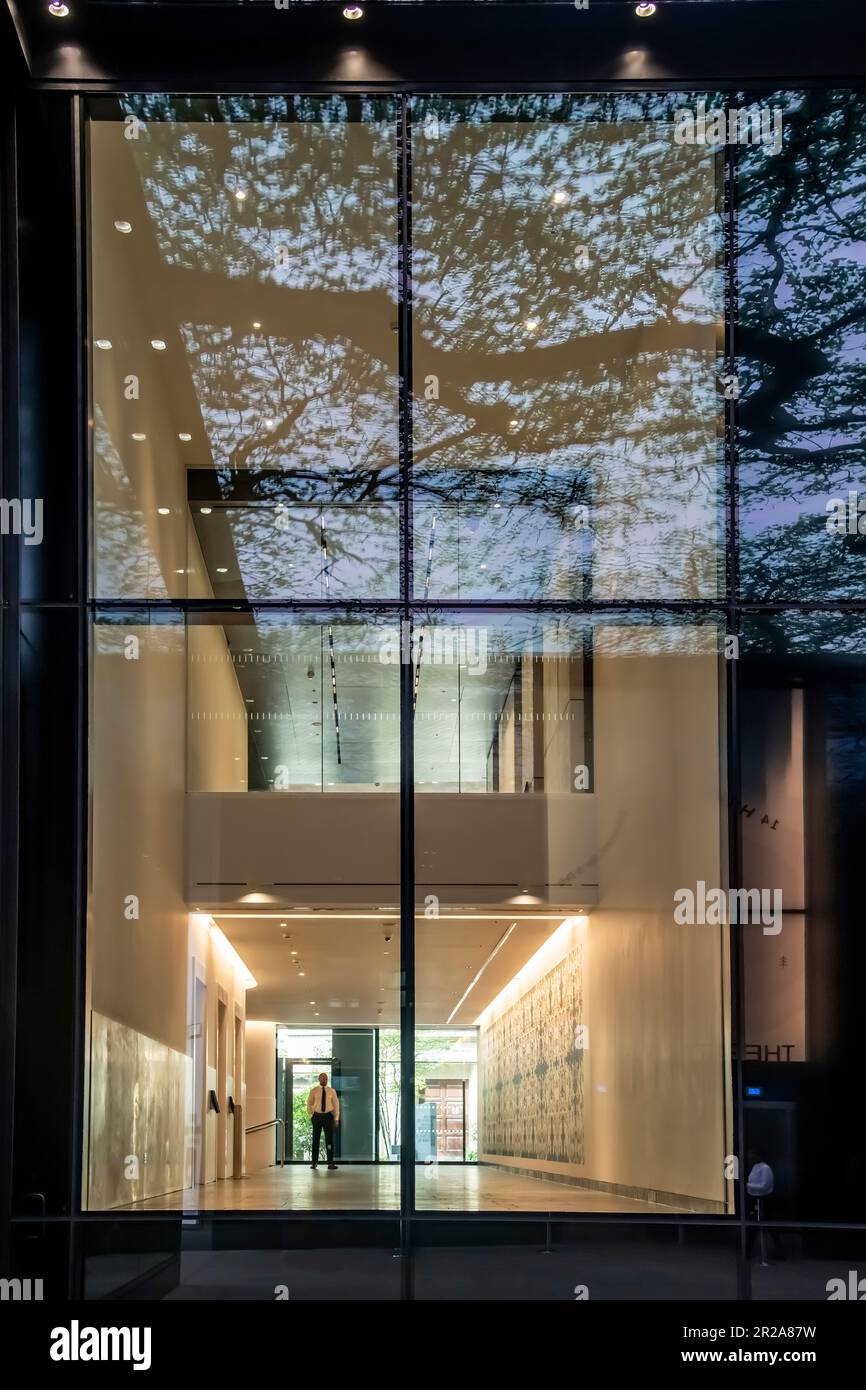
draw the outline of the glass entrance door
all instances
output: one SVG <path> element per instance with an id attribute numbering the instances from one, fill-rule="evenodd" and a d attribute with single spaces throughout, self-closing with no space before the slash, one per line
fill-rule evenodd
<path id="1" fill-rule="evenodd" d="M 312 1130 L 306 1107 L 310 1091 L 318 1085 L 319 1075 L 325 1071 L 340 1100 L 340 1122 L 334 1134 L 335 1155 L 345 1162 L 371 1163 L 376 1161 L 378 1140 L 376 1042 L 375 1029 L 344 1027 L 326 1031 L 330 1056 L 285 1056 L 292 1043 L 316 1041 L 309 1035 L 293 1035 L 290 1029 L 279 1029 L 277 1086 L 278 1114 L 286 1124 L 287 1152 L 293 1162 L 309 1162 L 312 1150 Z"/>
<path id="2" fill-rule="evenodd" d="M 329 1075 L 329 1085 L 333 1083 L 333 1059 L 323 1059 L 312 1062 L 292 1060 L 287 1069 L 291 1100 L 290 1110 L 291 1120 L 291 1131 L 290 1150 L 293 1161 L 309 1162 L 312 1154 L 312 1126 L 307 1111 L 307 1099 L 312 1088 L 318 1085 L 319 1074 L 324 1071 Z"/>
<path id="3" fill-rule="evenodd" d="M 425 1089 L 425 1101 L 435 1105 L 435 1121 L 436 1161 L 465 1160 L 465 1100 L 466 1082 L 461 1079 L 431 1079 L 427 1081 Z"/>

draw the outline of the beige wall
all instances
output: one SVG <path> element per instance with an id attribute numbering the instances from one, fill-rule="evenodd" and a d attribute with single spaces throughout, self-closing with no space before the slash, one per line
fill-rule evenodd
<path id="1" fill-rule="evenodd" d="M 190 913 L 189 918 L 189 943 L 190 975 L 197 974 L 207 987 L 206 1038 L 207 1077 L 205 1090 L 216 1089 L 220 1106 L 220 1114 L 205 1108 L 205 1182 L 224 1176 L 233 1176 L 234 1123 L 245 1124 L 245 1094 L 242 1058 L 235 1058 L 235 1019 L 240 1017 L 242 1038 L 245 1019 L 246 992 L 234 959 L 209 932 L 210 919 L 206 914 Z M 226 1058 L 225 1077 L 220 1087 L 218 1073 L 218 1021 L 220 1000 L 225 1004 L 225 1040 Z M 195 1124 L 194 1108 L 191 1097 L 188 1103 L 190 1123 Z M 237 1109 L 234 1116 L 229 1112 L 228 1095 L 233 1097 Z"/>
<path id="2" fill-rule="evenodd" d="M 675 925 L 673 892 L 702 878 L 708 884 L 723 884 L 719 724 L 719 665 L 714 632 L 681 639 L 680 650 L 662 654 L 640 649 L 653 635 L 638 630 L 599 629 L 594 644 L 594 690 L 599 899 L 578 939 L 573 933 L 559 933 L 555 951 L 521 981 L 518 994 L 532 991 L 556 1013 L 558 1031 L 564 1037 L 561 1000 L 551 1005 L 549 974 L 580 947 L 579 984 L 571 998 L 572 1025 L 588 1028 L 588 1045 L 581 1059 L 581 1099 L 568 1121 L 583 1153 L 582 1163 L 551 1160 L 541 1148 L 533 1158 L 493 1153 L 485 1145 L 483 1104 L 479 1149 L 483 1159 L 639 1191 L 676 1194 L 698 1205 L 723 1203 L 727 1196 L 724 1169 L 730 1111 L 726 1040 L 727 990 L 724 928 Z M 482 1020 L 482 1054 L 490 1024 L 516 1001 L 505 995 Z"/>
<path id="3" fill-rule="evenodd" d="M 572 794 L 576 765 L 586 763 L 585 732 L 585 675 L 583 659 L 566 653 L 557 653 L 544 660 L 542 671 L 543 706 L 546 716 L 543 726 L 544 770 L 544 790 L 549 794 Z"/>
<path id="4" fill-rule="evenodd" d="M 266 891 L 269 905 L 371 904 L 396 911 L 399 900 L 398 796 L 388 793 L 335 792 L 324 797 L 292 792 L 252 792 L 245 796 L 191 793 L 188 797 L 189 899 L 213 911 L 230 906 L 243 907 L 251 885 Z M 555 799 L 555 813 L 545 797 L 503 793 L 483 797 L 442 793 L 416 797 L 416 893 L 419 902 L 430 892 L 457 903 L 487 903 L 512 897 L 516 886 L 531 885 L 539 900 L 572 905 L 596 901 L 595 887 L 585 887 L 588 876 L 595 877 L 595 814 L 593 796 L 564 795 Z M 333 844 L 340 845 L 336 873 Z"/>
<path id="5" fill-rule="evenodd" d="M 190 791 L 246 791 L 248 772 L 248 724 L 247 707 L 241 694 L 223 626 L 217 622 L 190 623 L 187 632 L 188 673 L 188 711 L 187 786 Z M 190 598 L 212 598 L 213 594 L 206 572 L 191 516 L 188 520 L 189 594 Z"/>
<path id="6" fill-rule="evenodd" d="M 91 1003 L 94 1010 L 179 1051 L 186 1052 L 187 950 L 187 906 L 184 895 L 184 849 L 186 654 L 184 627 L 177 621 L 147 625 L 96 624 L 92 665 L 91 808 L 91 908 L 90 931 Z M 125 900 L 133 894 L 139 901 L 139 920 L 125 917 Z"/>
<path id="7" fill-rule="evenodd" d="M 159 1170 L 167 1182 L 186 1182 L 192 1170 L 190 1150 L 203 1124 L 206 1181 L 233 1168 L 234 1123 L 225 1101 L 230 1093 L 242 1107 L 241 1059 L 235 1059 L 235 1018 L 245 1016 L 245 989 L 234 962 L 210 935 L 207 919 L 190 913 L 185 897 L 188 644 L 184 625 L 173 621 L 142 625 L 96 624 L 92 666 L 91 845 L 88 974 L 89 1016 L 93 1022 L 87 1079 L 92 1129 L 88 1138 L 87 1178 L 93 1207 L 120 1205 L 144 1195 L 123 1175 L 135 1105 L 150 1115 L 155 1106 L 171 1111 L 152 1121 L 162 1137 Z M 220 1115 L 194 1116 L 190 1068 L 180 1102 L 174 1073 L 193 1053 L 191 1003 L 196 973 L 207 985 L 207 1089 L 217 1089 L 217 1015 L 221 995 L 226 1006 L 226 1064 Z M 216 661 L 198 664 L 191 682 L 202 708 L 238 708 L 240 697 L 231 664 Z M 214 721 L 212 743 L 216 768 L 236 767 L 233 749 L 246 748 L 246 728 L 240 720 Z M 199 629 L 191 644 L 196 652 L 225 646 L 221 629 Z"/>
<path id="8" fill-rule="evenodd" d="M 276 1025 L 271 1022 L 246 1021 L 246 1123 L 248 1127 L 274 1119 L 276 1115 Z M 276 1148 L 274 1128 L 247 1136 L 245 1171 L 253 1172 L 273 1165 Z"/>

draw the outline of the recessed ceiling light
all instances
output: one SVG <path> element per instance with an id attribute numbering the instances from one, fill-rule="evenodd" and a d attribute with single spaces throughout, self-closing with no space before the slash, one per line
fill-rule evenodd
<path id="1" fill-rule="evenodd" d="M 305 972 L 301 971 L 299 971 L 299 977 L 305 977 Z"/>
<path id="2" fill-rule="evenodd" d="M 200 510 L 200 514 L 205 515 L 210 515 L 212 512 L 212 508 L 208 507 L 202 507 Z"/>
<path id="3" fill-rule="evenodd" d="M 310 1001 L 309 1002 L 310 1006 L 314 1006 L 316 1002 L 317 1001 L 312 1000 Z"/>
<path id="4" fill-rule="evenodd" d="M 190 433 L 186 432 L 182 432 L 178 434 L 178 439 L 183 442 L 190 442 L 192 437 Z"/>
<path id="5" fill-rule="evenodd" d="M 364 11 L 362 7 L 356 4 L 352 4 L 344 7 L 342 11 L 343 17 L 350 21 L 360 20 L 363 16 Z"/>
<path id="6" fill-rule="evenodd" d="M 156 510 L 158 510 L 158 514 L 163 515 L 170 515 L 170 508 L 166 507 L 160 507 Z"/>
<path id="7" fill-rule="evenodd" d="M 109 350 L 112 348 L 112 344 L 111 340 L 101 338 L 95 340 L 95 346 L 101 350 Z"/>
<path id="8" fill-rule="evenodd" d="M 60 0 L 52 0 L 48 7 L 49 13 L 55 17 L 66 17 L 69 13 L 69 7 Z"/>
<path id="9" fill-rule="evenodd" d="M 221 574 L 225 574 L 228 572 L 227 567 L 216 567 L 216 573 Z"/>
<path id="10" fill-rule="evenodd" d="M 635 14 L 639 17 L 648 17 L 652 15 L 656 12 L 656 7 L 655 3 L 640 3 L 636 5 Z"/>
<path id="11" fill-rule="evenodd" d="M 128 234 L 132 232 L 132 224 L 125 220 L 116 220 L 113 225 L 117 231 L 124 234 Z"/>
<path id="12" fill-rule="evenodd" d="M 160 339 L 151 339 L 151 345 L 154 350 L 161 351 L 166 350 L 166 344 L 164 340 Z"/>
<path id="13" fill-rule="evenodd" d="M 137 442 L 141 442 L 145 441 L 147 437 L 145 433 L 141 432 L 132 432 L 131 438 Z"/>
<path id="14" fill-rule="evenodd" d="M 262 325 L 260 321 L 253 321 L 252 326 L 255 330 L 261 329 Z"/>

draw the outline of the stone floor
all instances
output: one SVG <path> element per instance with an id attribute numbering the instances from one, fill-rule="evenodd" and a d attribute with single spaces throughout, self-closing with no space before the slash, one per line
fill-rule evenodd
<path id="1" fill-rule="evenodd" d="M 238 1180 L 228 1179 L 195 1189 L 129 1204 L 124 1211 L 187 1211 L 396 1210 L 399 1206 L 399 1165 L 345 1165 L 332 1172 L 321 1166 L 314 1173 L 306 1166 L 289 1165 L 262 1170 Z M 519 1174 L 488 1166 L 441 1164 L 416 1168 L 416 1207 L 421 1210 L 458 1211 L 636 1213 L 673 1213 L 679 1209 Z"/>

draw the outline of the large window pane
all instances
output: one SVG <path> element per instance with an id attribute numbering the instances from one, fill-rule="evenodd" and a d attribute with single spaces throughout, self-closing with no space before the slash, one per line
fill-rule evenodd
<path id="1" fill-rule="evenodd" d="M 95 103 L 89 128 L 94 505 L 93 591 L 100 597 L 312 599 L 397 596 L 397 512 L 396 188 L 394 104 L 342 97 L 189 100 L 149 97 Z"/>
<path id="2" fill-rule="evenodd" d="M 398 1165 L 381 1133 L 376 1035 L 399 1027 L 400 973 L 397 748 L 398 667 L 382 659 L 389 627 L 345 615 L 299 619 L 272 610 L 185 615 L 176 609 L 101 612 L 92 631 L 91 878 L 87 1019 L 88 1063 L 84 1204 L 89 1210 L 376 1209 L 399 1205 Z M 320 1072 L 340 1103 L 339 1125 L 331 1122 L 336 1171 L 309 1171 L 315 1133 L 308 1109 L 320 1109 Z"/>
<path id="3" fill-rule="evenodd" d="M 733 1208 L 727 922 L 696 907 L 707 891 L 727 889 L 723 629 L 712 619 L 663 619 L 649 614 L 577 616 L 466 613 L 440 616 L 415 631 L 416 1012 L 417 1202 L 419 1208 L 724 1213 Z M 477 1159 L 452 1169 L 435 1146 L 436 1102 L 450 1089 L 457 1116 L 459 1069 L 440 1054 L 432 1098 L 426 1058 L 438 1032 L 456 1028 L 477 1036 Z M 694 906 L 690 917 L 677 914 L 686 899 Z"/>
<path id="4" fill-rule="evenodd" d="M 786 613 L 746 621 L 742 662 L 741 816 L 744 884 L 777 888 L 784 906 L 778 931 L 744 935 L 744 1155 L 750 1168 L 761 1162 L 773 1172 L 772 1190 L 760 1200 L 762 1221 L 865 1219 L 863 1147 L 852 1141 L 846 1101 L 859 1084 L 858 1056 L 862 1014 L 862 981 L 866 967 L 859 876 L 866 816 L 866 627 L 862 613 Z M 797 1249 L 782 1235 L 766 1247 L 771 1260 Z M 825 1180 L 827 1152 L 840 1154 L 831 1184 Z"/>
<path id="5" fill-rule="evenodd" d="M 718 383 L 723 279 L 719 205 L 722 156 L 706 145 L 676 143 L 674 111 L 695 97 L 583 97 L 421 99 L 413 103 L 414 541 L 416 598 L 713 598 L 723 583 L 722 391 Z"/>
<path id="6" fill-rule="evenodd" d="M 738 153 L 739 301 L 738 366 L 741 388 L 738 433 L 742 583 L 745 596 L 755 600 L 860 599 L 866 574 L 864 460 L 866 415 L 862 406 L 866 364 L 863 327 L 866 206 L 862 193 L 866 166 L 866 98 L 858 92 L 776 93 L 764 103 L 780 111 L 785 136 L 778 154 L 758 145 Z"/>

